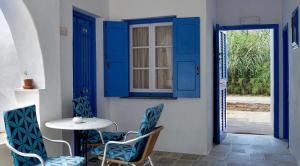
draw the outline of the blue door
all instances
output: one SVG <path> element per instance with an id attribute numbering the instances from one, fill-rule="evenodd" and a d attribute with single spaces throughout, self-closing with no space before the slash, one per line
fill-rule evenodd
<path id="1" fill-rule="evenodd" d="M 77 98 L 81 96 L 88 96 L 90 101 L 93 114 L 96 115 L 97 111 L 96 110 L 96 67 L 95 44 L 95 19 L 93 18 L 75 11 L 74 10 L 73 19 L 73 98 Z"/>
<path id="2" fill-rule="evenodd" d="M 75 11 L 73 13 L 73 98 L 77 98 L 81 96 L 88 96 L 91 104 L 92 112 L 95 117 L 97 112 L 96 108 L 96 62 L 95 39 L 95 19 L 91 17 Z M 79 155 L 81 151 L 80 150 L 80 140 L 76 138 L 78 138 L 78 132 L 75 132 L 75 155 Z"/>
<path id="3" fill-rule="evenodd" d="M 283 133 L 284 139 L 289 139 L 289 46 L 288 42 L 289 42 L 288 36 L 289 34 L 288 29 L 288 25 L 286 25 L 283 30 L 283 113 L 283 122 L 284 128 Z"/>
<path id="4" fill-rule="evenodd" d="M 227 92 L 227 39 L 226 32 L 220 31 L 219 30 L 219 26 L 217 26 L 217 29 L 215 33 L 215 49 L 216 47 L 215 54 L 214 73 L 215 77 L 214 84 L 215 89 L 214 96 L 214 103 L 215 107 L 214 118 L 215 125 L 214 126 L 214 143 L 216 144 L 220 144 L 222 140 L 226 137 L 227 117 L 227 104 L 226 100 Z"/>

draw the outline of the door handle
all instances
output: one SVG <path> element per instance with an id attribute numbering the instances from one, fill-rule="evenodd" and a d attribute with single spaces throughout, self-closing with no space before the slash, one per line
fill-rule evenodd
<path id="1" fill-rule="evenodd" d="M 199 65 L 200 64 L 196 65 L 196 75 L 200 75 L 200 70 Z"/>

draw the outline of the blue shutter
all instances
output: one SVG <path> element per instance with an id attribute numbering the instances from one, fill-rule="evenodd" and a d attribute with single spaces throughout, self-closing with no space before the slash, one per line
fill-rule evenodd
<path id="1" fill-rule="evenodd" d="M 173 93 L 174 97 L 179 97 L 196 98 L 200 97 L 200 67 L 199 62 L 200 64 L 200 18 L 175 18 L 173 22 L 173 82 Z"/>
<path id="2" fill-rule="evenodd" d="M 104 24 L 104 82 L 104 87 L 105 91 L 104 93 L 105 97 L 124 97 L 128 96 L 129 92 L 129 48 L 128 41 L 129 43 L 128 25 L 124 22 L 119 22 L 105 21 Z"/>

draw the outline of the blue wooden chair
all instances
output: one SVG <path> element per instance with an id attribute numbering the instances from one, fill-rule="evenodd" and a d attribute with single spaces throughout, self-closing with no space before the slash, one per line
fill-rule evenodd
<path id="1" fill-rule="evenodd" d="M 133 139 L 126 141 L 109 141 L 104 145 L 96 147 L 92 150 L 92 154 L 97 155 L 100 160 L 102 160 L 102 166 L 106 163 L 110 163 L 130 165 L 134 166 L 146 162 L 153 166 L 153 163 L 150 157 L 157 139 L 163 127 L 156 127 L 158 121 L 161 115 L 164 105 L 160 103 L 160 105 L 147 109 L 142 120 L 139 130 L 135 133 L 137 137 Z M 128 135 L 134 133 L 133 132 L 126 134 L 125 138 Z"/>
<path id="2" fill-rule="evenodd" d="M 99 132 L 101 131 L 93 130 L 83 131 L 81 132 L 85 135 L 87 135 L 87 142 L 89 146 L 98 146 L 105 143 L 109 141 L 118 141 L 123 139 L 127 132 L 119 132 L 117 123 L 113 122 L 115 126 L 115 130 L 117 131 L 111 132 L 101 132 L 103 140 L 102 141 Z M 94 116 L 92 113 L 92 112 L 89 100 L 87 96 L 83 96 L 85 97 L 80 97 L 73 100 L 73 104 L 74 116 L 89 118 L 95 117 Z"/>
<path id="3" fill-rule="evenodd" d="M 4 112 L 4 119 L 7 138 L 6 144 L 12 152 L 13 161 L 15 166 L 70 166 L 78 166 L 82 164 L 84 160 L 82 157 L 72 156 L 72 152 L 70 144 L 68 142 L 61 140 L 52 140 L 46 137 L 42 136 L 37 120 L 36 114 L 36 110 L 35 106 L 29 106 L 27 107 L 18 109 L 6 112 Z M 67 145 L 69 149 L 70 156 L 48 157 L 47 153 L 45 148 L 43 139 L 56 143 L 63 143 Z"/>

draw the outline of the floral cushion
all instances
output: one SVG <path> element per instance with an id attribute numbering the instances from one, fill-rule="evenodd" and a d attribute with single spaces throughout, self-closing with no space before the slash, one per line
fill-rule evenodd
<path id="1" fill-rule="evenodd" d="M 73 105 L 74 115 L 77 116 L 88 118 L 91 118 L 95 116 L 92 113 L 91 106 L 89 100 L 87 96 L 83 96 L 85 97 L 80 97 L 73 100 Z"/>
<path id="2" fill-rule="evenodd" d="M 37 120 L 36 113 L 36 109 L 34 105 L 27 107 L 18 109 L 6 112 L 4 112 L 4 119 L 6 132 L 8 141 L 11 146 L 17 150 L 24 153 L 34 153 L 40 156 L 44 159 L 47 159 L 47 155 L 44 144 L 42 136 Z M 14 165 L 17 166 L 30 165 L 34 165 L 40 163 L 39 159 L 34 158 L 24 157 L 18 155 L 12 152 L 12 156 L 14 161 Z"/>
<path id="3" fill-rule="evenodd" d="M 118 141 L 122 140 L 125 136 L 127 132 L 102 132 L 102 135 L 105 143 L 109 141 Z M 98 132 L 99 131 L 93 130 L 89 130 L 88 133 L 88 143 L 92 144 L 101 143 L 102 143 L 100 136 Z"/>
<path id="4" fill-rule="evenodd" d="M 133 161 L 139 158 L 142 154 L 147 143 L 148 138 L 145 138 L 138 141 L 131 146 L 132 145 L 122 145 L 112 144 L 108 146 L 107 157 L 112 159 L 116 159 L 124 161 L 129 161 L 127 162 Z M 150 108 L 147 109 L 142 120 L 137 137 L 139 137 L 147 134 L 153 131 L 155 128 L 161 115 L 164 106 L 165 105 L 161 104 L 160 105 Z M 99 146 L 93 149 L 92 148 L 92 153 L 96 155 L 103 155 L 104 147 L 105 146 Z"/>
<path id="5" fill-rule="evenodd" d="M 45 160 L 45 165 L 48 166 L 79 166 L 83 163 L 85 159 L 82 157 L 77 157 L 65 156 L 61 156 L 59 157 L 53 157 L 47 158 L 46 162 Z M 36 166 L 40 166 L 42 164 L 36 164 L 38 165 L 34 165 Z"/>
<path id="6" fill-rule="evenodd" d="M 107 154 L 107 158 L 119 160 L 126 161 L 130 161 L 131 157 L 132 147 L 131 145 L 124 145 L 114 144 L 110 144 L 106 156 Z M 105 146 L 103 145 L 101 146 L 99 146 L 91 150 L 92 154 L 99 156 L 103 156 L 104 152 L 104 150 Z"/>

